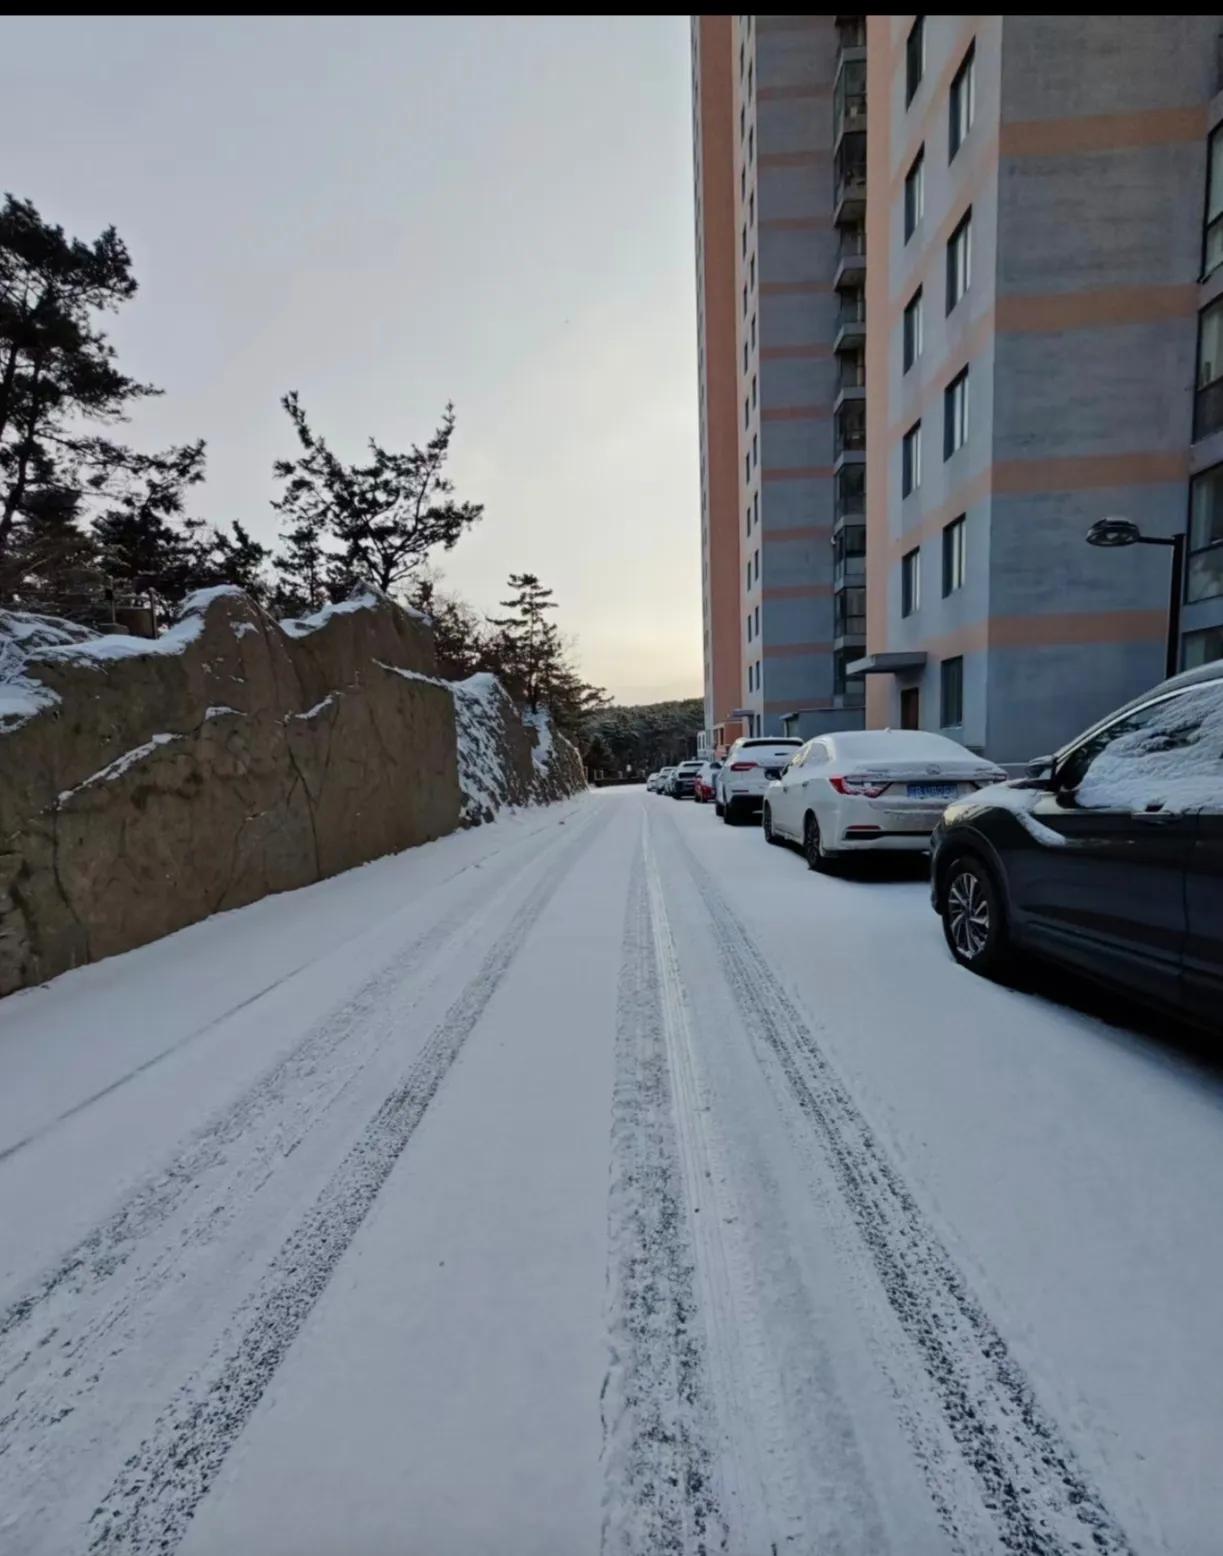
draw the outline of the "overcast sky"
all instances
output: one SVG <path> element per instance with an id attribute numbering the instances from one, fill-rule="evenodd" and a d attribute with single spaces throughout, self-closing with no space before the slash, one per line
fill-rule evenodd
<path id="1" fill-rule="evenodd" d="M 509 569 L 532 569 L 554 587 L 585 674 L 625 701 L 700 694 L 699 516 L 688 36 L 687 18 L 622 20 L 265 19 L 0 19 L 0 138 L 3 185 L 82 238 L 113 222 L 131 249 L 141 290 L 112 328 L 123 368 L 166 389 L 132 424 L 130 438 L 144 448 L 205 436 L 210 474 L 197 506 L 212 521 L 239 518 L 266 541 L 274 535 L 272 459 L 292 451 L 279 396 L 296 387 L 316 428 L 342 453 L 358 455 L 368 433 L 393 447 L 426 440 L 448 397 L 459 415 L 452 472 L 461 498 L 484 502 L 487 517 L 442 563 L 445 583 L 483 609 L 494 607 Z"/>

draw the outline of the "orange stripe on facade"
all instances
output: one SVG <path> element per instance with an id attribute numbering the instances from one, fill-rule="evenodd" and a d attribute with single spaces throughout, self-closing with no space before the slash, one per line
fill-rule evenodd
<path id="1" fill-rule="evenodd" d="M 1167 616 L 1164 610 L 1121 610 L 1123 611 L 1001 616 L 983 619 L 948 634 L 923 640 L 917 645 L 936 661 L 972 653 L 1003 648 L 1077 647 L 1155 641 L 1161 641 L 1166 634 Z"/>
<path id="2" fill-rule="evenodd" d="M 831 405 L 823 404 L 821 405 L 808 405 L 773 407 L 763 409 L 761 413 L 761 421 L 812 421 L 830 419 L 832 412 Z"/>
<path id="3" fill-rule="evenodd" d="M 775 467 L 762 470 L 762 480 L 766 483 L 831 477 L 833 473 L 832 467 Z"/>
<path id="4" fill-rule="evenodd" d="M 955 313 L 948 322 L 946 351 L 938 373 L 905 394 L 907 378 L 902 379 L 902 392 L 897 398 L 903 409 L 902 416 L 888 428 L 889 448 L 899 441 L 917 419 L 922 419 L 937 406 L 947 386 L 966 366 L 971 367 L 994 336 L 995 316 L 991 311 L 974 319 L 965 318 L 962 327 L 957 330 L 953 322 Z"/>
<path id="5" fill-rule="evenodd" d="M 758 101 L 779 101 L 817 99 L 831 99 L 832 87 L 822 84 L 799 83 L 794 84 L 760 87 L 757 92 Z"/>
<path id="6" fill-rule="evenodd" d="M 946 525 L 989 497 L 992 483 L 992 471 L 988 469 L 970 478 L 954 490 L 949 499 L 937 508 L 924 514 L 920 522 L 889 539 L 889 561 L 894 564 L 902 556 L 914 548 L 937 538 Z M 868 567 L 870 552 L 870 541 L 868 536 Z M 879 579 L 879 587 L 885 582 Z"/>
<path id="7" fill-rule="evenodd" d="M 1161 322 L 1194 316 L 1198 307 L 1198 288 L 1196 284 L 1104 288 L 1053 294 L 1000 297 L 996 303 L 997 328 L 1004 332 L 1043 332 Z"/>
<path id="8" fill-rule="evenodd" d="M 1066 490 L 1083 490 L 1187 481 L 1189 462 L 1186 451 L 1093 455 L 1045 459 L 1001 461 L 993 466 L 992 485 L 994 493 L 1004 495 L 1025 495 Z"/>
<path id="9" fill-rule="evenodd" d="M 761 282 L 759 288 L 761 295 L 831 295 L 834 289 L 831 283 L 812 280 L 798 280 L 796 281 L 783 281 Z"/>
<path id="10" fill-rule="evenodd" d="M 762 592 L 763 601 L 798 599 L 820 599 L 832 597 L 832 586 L 827 584 L 806 584 L 802 585 L 782 585 L 766 587 Z"/>
<path id="11" fill-rule="evenodd" d="M 831 652 L 831 644 L 826 642 L 813 642 L 809 643 L 785 644 L 769 644 L 764 647 L 762 657 L 767 659 L 799 657 L 811 655 L 823 654 Z"/>
<path id="12" fill-rule="evenodd" d="M 1061 156 L 1203 141 L 1207 128 L 1207 112 L 1204 104 L 1191 107 L 1151 109 L 1123 114 L 1087 115 L 1044 120 L 1017 121 L 1003 124 L 1000 133 L 1000 151 L 1003 156 Z"/>
<path id="13" fill-rule="evenodd" d="M 780 345 L 760 348 L 759 354 L 760 360 L 807 359 L 820 359 L 832 357 L 832 345 L 820 343 L 806 344 Z"/>

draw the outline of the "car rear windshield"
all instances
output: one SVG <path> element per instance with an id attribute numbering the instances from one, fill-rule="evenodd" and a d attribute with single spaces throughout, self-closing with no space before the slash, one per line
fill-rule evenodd
<path id="1" fill-rule="evenodd" d="M 776 739 L 762 738 L 747 739 L 741 742 L 740 749 L 760 747 L 783 748 L 781 747 L 796 748 L 803 743 L 797 738 L 780 737 Z"/>

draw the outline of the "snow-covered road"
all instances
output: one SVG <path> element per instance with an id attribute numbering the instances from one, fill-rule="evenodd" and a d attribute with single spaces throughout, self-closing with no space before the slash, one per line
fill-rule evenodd
<path id="1" fill-rule="evenodd" d="M 1128 1552 L 1215 1556 L 1223 1547 L 1223 1088 L 1167 1046 L 955 969 L 919 881 L 830 880 L 702 808 L 622 789 L 523 814 L 210 921 L 0 1004 L 0 1553 L 220 1556 L 594 1556 Z"/>

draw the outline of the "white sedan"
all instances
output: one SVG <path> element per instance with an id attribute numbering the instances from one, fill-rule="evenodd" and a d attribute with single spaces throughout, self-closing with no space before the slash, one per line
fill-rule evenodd
<path id="1" fill-rule="evenodd" d="M 927 850 L 931 833 L 946 805 L 976 789 L 1006 779 L 1003 771 L 946 736 L 912 729 L 837 732 L 810 740 L 796 752 L 782 774 L 766 789 L 762 824 L 766 841 L 800 843 L 811 869 L 822 870 L 837 859 L 858 852 Z"/>

